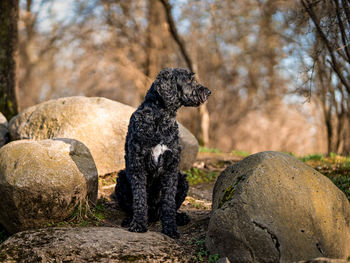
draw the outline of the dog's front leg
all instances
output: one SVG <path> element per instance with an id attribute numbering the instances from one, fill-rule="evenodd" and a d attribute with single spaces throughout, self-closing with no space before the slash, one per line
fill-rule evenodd
<path id="1" fill-rule="evenodd" d="M 167 235 L 173 238 L 178 238 L 179 234 L 177 229 L 176 218 L 176 206 L 175 199 L 177 180 L 177 174 L 169 174 L 169 176 L 165 176 L 161 179 L 162 193 L 161 216 L 162 228 L 162 232 Z"/>
<path id="2" fill-rule="evenodd" d="M 131 185 L 133 197 L 133 216 L 132 220 L 130 224 L 129 231 L 134 232 L 147 232 L 147 216 L 148 208 L 147 203 L 146 180 L 146 175 L 143 170 L 138 170 L 140 171 L 134 173 L 131 179 Z"/>
<path id="3" fill-rule="evenodd" d="M 160 179 L 161 185 L 161 212 L 162 232 L 167 235 L 173 238 L 178 238 L 179 234 L 177 229 L 176 218 L 176 196 L 178 180 L 177 160 L 173 158 L 173 155 L 171 151 L 166 151 L 162 157 L 164 158 L 164 164 L 166 168 L 165 170 L 165 174 L 162 175 Z"/>

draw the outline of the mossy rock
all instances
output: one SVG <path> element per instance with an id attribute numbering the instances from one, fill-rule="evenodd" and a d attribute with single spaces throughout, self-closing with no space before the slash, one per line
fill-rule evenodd
<path id="1" fill-rule="evenodd" d="M 329 179 L 290 155 L 276 152 L 263 152 L 252 155 L 229 167 L 218 177 L 213 192 L 213 198 L 212 213 L 206 238 L 206 244 L 212 254 L 218 253 L 219 255 L 228 257 L 231 262 L 290 262 L 322 257 L 346 259 L 350 256 L 350 205 L 344 193 L 339 190 Z"/>
<path id="2" fill-rule="evenodd" d="M 70 215 L 79 203 L 89 201 L 94 203 L 97 199 L 98 183 L 97 170 L 93 159 L 90 152 L 84 144 L 75 140 L 69 139 L 56 139 L 39 141 L 23 140 L 11 142 L 0 149 L 0 191 L 1 195 L 0 210 L 0 222 L 6 229 L 9 233 L 15 233 L 27 229 L 31 229 L 45 226 L 49 223 L 61 221 Z"/>

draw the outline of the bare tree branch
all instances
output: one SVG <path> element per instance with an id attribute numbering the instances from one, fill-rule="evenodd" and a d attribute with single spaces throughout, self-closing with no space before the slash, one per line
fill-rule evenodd
<path id="1" fill-rule="evenodd" d="M 179 47 L 182 55 L 183 55 L 184 58 L 187 66 L 192 72 L 193 70 L 193 63 L 189 55 L 186 50 L 185 45 L 183 41 L 179 35 L 174 21 L 173 17 L 171 13 L 172 8 L 168 0 L 160 0 L 160 1 L 163 5 L 165 10 L 168 24 L 173 38 Z"/>
<path id="2" fill-rule="evenodd" d="M 301 0 L 301 2 L 305 9 L 309 15 L 315 26 L 318 34 L 325 45 L 331 58 L 331 64 L 335 72 L 344 86 L 345 86 L 348 92 L 350 93 L 350 84 L 348 83 L 343 75 L 339 66 L 333 50 L 331 45 L 325 34 L 320 26 L 320 22 L 312 7 L 312 5 L 309 0 Z"/>
<path id="3" fill-rule="evenodd" d="M 340 10 L 338 0 L 334 0 L 335 6 L 336 6 L 336 10 L 337 18 L 341 34 L 342 41 L 344 46 L 344 48 L 347 58 L 347 62 L 350 63 L 350 50 L 349 43 L 347 43 L 346 39 L 346 35 L 345 28 L 343 22 L 341 18 Z"/>

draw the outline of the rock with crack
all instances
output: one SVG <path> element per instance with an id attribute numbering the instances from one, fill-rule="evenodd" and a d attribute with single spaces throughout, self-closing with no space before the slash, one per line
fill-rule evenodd
<path id="1" fill-rule="evenodd" d="M 71 215 L 77 205 L 89 201 L 96 202 L 98 186 L 98 179 L 96 166 L 90 152 L 85 145 L 78 141 L 71 139 L 49 139 L 40 141 L 22 140 L 9 143 L 0 149 L 0 191 L 1 195 L 0 210 L 0 224 L 4 226 L 8 232 L 15 233 L 23 230 L 44 227 L 49 223 L 62 221 L 67 217 Z"/>
<path id="2" fill-rule="evenodd" d="M 11 140 L 28 139 L 40 140 L 54 138 L 71 138 L 82 142 L 88 147 L 95 161 L 99 176 L 118 171 L 124 168 L 124 151 L 125 139 L 131 114 L 136 110 L 134 108 L 115 101 L 104 98 L 96 97 L 86 97 L 79 96 L 56 99 L 48 101 L 42 103 L 28 108 L 10 120 L 9 127 Z M 189 169 L 195 160 L 198 152 L 198 143 L 194 136 L 185 128 L 180 125 L 180 142 L 182 149 L 180 169 L 185 170 Z"/>
<path id="3" fill-rule="evenodd" d="M 221 256 L 227 256 L 231 262 L 291 262 L 320 257 L 339 258 L 346 259 L 350 254 L 350 205 L 344 193 L 339 190 L 329 179 L 288 154 L 273 152 L 263 152 L 250 156 L 226 169 L 218 178 L 213 191 L 213 200 L 212 213 L 206 238 L 206 244 L 212 254 L 217 253 Z"/>
<path id="4" fill-rule="evenodd" d="M 119 228 L 103 227 L 91 227 L 87 228 L 49 228 L 32 231 L 27 231 L 18 233 L 11 237 L 0 246 L 0 262 L 112 262 L 188 262 L 182 250 L 175 241 L 162 234 L 150 231 L 146 233 L 133 233 Z"/>

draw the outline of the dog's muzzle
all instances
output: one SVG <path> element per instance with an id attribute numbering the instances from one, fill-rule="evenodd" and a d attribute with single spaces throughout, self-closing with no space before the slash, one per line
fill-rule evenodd
<path id="1" fill-rule="evenodd" d="M 211 91 L 207 88 L 202 86 L 199 89 L 199 95 L 200 103 L 204 103 L 209 97 L 211 95 Z"/>

